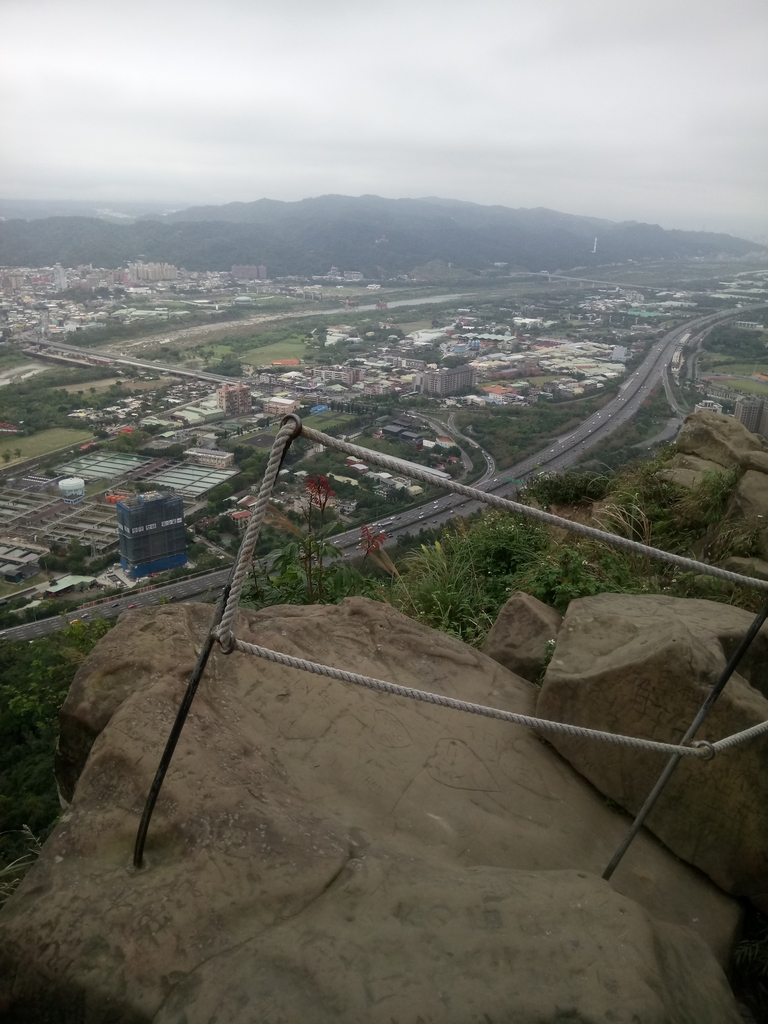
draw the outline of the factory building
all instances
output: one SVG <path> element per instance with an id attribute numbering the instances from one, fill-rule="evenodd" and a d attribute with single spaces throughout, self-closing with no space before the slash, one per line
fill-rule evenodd
<path id="1" fill-rule="evenodd" d="M 119 501 L 116 506 L 117 514 L 121 564 L 126 573 L 134 579 L 187 564 L 183 501 L 180 495 L 151 491 Z"/>
<path id="2" fill-rule="evenodd" d="M 279 396 L 274 396 L 263 403 L 263 410 L 264 414 L 272 416 L 277 415 L 286 415 L 296 412 L 300 407 L 300 401 Z"/>

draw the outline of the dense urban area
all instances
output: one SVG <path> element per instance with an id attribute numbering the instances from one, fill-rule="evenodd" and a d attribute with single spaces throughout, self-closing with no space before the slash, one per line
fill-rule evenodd
<path id="1" fill-rule="evenodd" d="M 0 624 L 36 623 L 78 606 L 93 609 L 113 595 L 212 572 L 228 564 L 247 523 L 277 425 L 285 414 L 297 412 L 307 425 L 425 467 L 439 477 L 476 481 L 513 466 L 598 411 L 621 390 L 656 339 L 693 317 L 753 304 L 768 296 L 768 272 L 741 269 L 734 260 L 732 275 L 663 286 L 635 287 L 550 274 L 524 276 L 504 291 L 402 298 L 403 282 L 367 282 L 361 272 L 331 268 L 322 278 L 269 280 L 266 266 L 233 266 L 230 272 L 188 272 L 166 263 L 131 262 L 122 269 L 11 266 L 0 271 L 0 473 Z M 579 457 L 612 465 L 673 434 L 680 415 L 698 406 L 733 412 L 750 428 L 768 432 L 768 380 L 762 322 L 745 313 L 699 337 L 681 336 L 665 380 L 614 438 L 588 444 Z M 311 482 L 322 476 L 330 489 L 325 514 L 339 531 L 373 525 L 380 532 L 394 513 L 416 508 L 412 530 L 440 525 L 427 513 L 438 489 L 301 442 L 291 450 L 272 503 L 289 521 L 301 522 Z M 131 526 L 120 526 L 120 517 L 145 516 L 155 495 L 157 509 L 175 499 L 179 515 L 162 512 L 157 533 L 142 556 L 131 552 Z M 274 523 L 263 534 L 256 554 L 267 556 L 281 538 Z"/>

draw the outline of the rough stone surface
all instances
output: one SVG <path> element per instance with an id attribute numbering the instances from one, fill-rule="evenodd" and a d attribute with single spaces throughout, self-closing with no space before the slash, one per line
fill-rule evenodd
<path id="1" fill-rule="evenodd" d="M 726 468 L 739 467 L 744 456 L 751 452 L 768 452 L 768 444 L 760 437 L 750 432 L 734 418 L 711 412 L 700 412 L 689 415 L 684 422 L 676 439 L 676 446 L 678 450 L 718 464 Z"/>
<path id="2" fill-rule="evenodd" d="M 703 474 L 691 469 L 672 467 L 659 470 L 656 475 L 661 480 L 689 489 L 693 489 L 701 483 Z M 717 468 L 722 470 L 722 466 Z"/>
<path id="3" fill-rule="evenodd" d="M 539 716 L 610 731 L 674 742 L 679 740 L 754 617 L 750 613 L 713 602 L 662 597 L 607 594 L 571 601 L 540 694 L 537 709 Z M 717 755 L 713 762 L 683 760 L 645 823 L 674 853 L 702 870 L 726 891 L 751 899 L 763 912 L 768 910 L 768 737 L 764 736 Z M 552 735 L 553 745 L 598 789 L 630 811 L 637 812 L 663 767 L 663 757 Z M 715 740 L 768 720 L 768 628 L 763 628 L 698 734 L 698 738 Z"/>
<path id="4" fill-rule="evenodd" d="M 755 470 L 747 470 L 739 480 L 727 509 L 720 531 L 737 528 L 751 527 L 759 531 L 756 542 L 758 551 L 763 558 L 768 558 L 768 475 Z"/>
<path id="5" fill-rule="evenodd" d="M 505 603 L 487 637 L 483 649 L 483 653 L 518 675 L 532 682 L 537 682 L 545 666 L 548 642 L 555 639 L 563 618 L 557 611 L 524 592 L 517 592 Z"/>
<path id="6" fill-rule="evenodd" d="M 756 451 L 752 451 L 742 456 L 740 463 L 742 468 L 746 470 L 754 470 L 763 473 L 768 473 L 768 452 Z"/>
<path id="7" fill-rule="evenodd" d="M 583 1024 L 738 1024 L 739 1016 L 716 958 L 726 960 L 739 917 L 737 904 L 644 835 L 610 885 L 598 877 L 628 824 L 547 745 L 516 726 L 379 694 L 238 654 L 212 656 L 155 811 L 143 871 L 132 871 L 131 853 L 140 811 L 212 609 L 192 604 L 128 612 L 82 669 L 64 711 L 67 727 L 60 764 L 73 774 L 94 732 L 102 725 L 76 783 L 71 805 L 45 846 L 40 859 L 0 915 L 0 1014 L 7 1020 L 97 1024 L 305 1023 L 435 1024 L 576 1022 Z M 506 708 L 533 711 L 535 688 L 487 657 L 376 602 L 353 598 L 336 607 L 278 608 L 239 615 L 237 633 L 254 642 L 392 680 Z"/>
<path id="8" fill-rule="evenodd" d="M 156 617 L 148 617 L 144 622 L 136 624 L 132 642 L 126 642 L 125 627 L 113 629 L 102 639 L 75 676 L 60 714 L 60 738 L 55 760 L 55 772 L 61 795 L 67 801 L 71 801 L 75 786 L 84 766 L 93 743 L 125 699 L 162 678 L 185 686 L 196 660 L 196 652 L 190 644 L 189 622 L 186 615 L 170 616 L 166 614 L 158 621 Z"/>
<path id="9" fill-rule="evenodd" d="M 690 454 L 679 452 L 672 458 L 667 468 L 658 472 L 657 476 L 661 479 L 666 480 L 687 488 L 694 488 L 700 484 L 706 472 L 724 472 L 724 467 L 716 462 Z"/>

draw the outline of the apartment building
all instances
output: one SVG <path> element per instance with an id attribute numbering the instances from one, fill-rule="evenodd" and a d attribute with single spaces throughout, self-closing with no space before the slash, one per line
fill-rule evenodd
<path id="1" fill-rule="evenodd" d="M 441 397 L 466 390 L 476 385 L 476 369 L 468 364 L 454 368 L 442 368 L 435 370 L 425 370 L 414 375 L 414 386 L 423 393 Z"/>
<path id="2" fill-rule="evenodd" d="M 229 416 L 243 415 L 249 413 L 252 407 L 252 400 L 250 388 L 245 384 L 223 384 L 216 390 L 217 402 L 217 407 L 222 410 Z"/>

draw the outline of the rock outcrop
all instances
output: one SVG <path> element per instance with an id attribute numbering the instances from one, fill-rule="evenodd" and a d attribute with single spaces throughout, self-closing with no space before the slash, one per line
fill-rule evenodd
<path id="1" fill-rule="evenodd" d="M 731 528 L 754 529 L 756 536 L 756 542 L 759 552 L 763 559 L 768 558 L 768 474 L 754 470 L 747 470 L 739 480 L 734 491 L 720 530 Z"/>
<path id="2" fill-rule="evenodd" d="M 297 1022 L 467 1024 L 472 1021 L 692 1024 L 738 1024 L 739 1016 L 718 962 L 727 959 L 739 919 L 738 904 L 649 838 L 641 835 L 611 885 L 598 876 L 628 825 L 564 760 L 532 734 L 508 724 L 372 692 L 242 655 L 213 653 L 156 808 L 142 871 L 131 869 L 131 852 L 141 809 L 211 611 L 206 606 L 182 605 L 128 612 L 81 668 L 65 706 L 59 766 L 72 802 L 27 878 L 0 914 L 0 1011 L 13 1021 L 137 1024 Z M 238 634 L 275 649 L 482 703 L 532 713 L 536 689 L 481 653 L 375 602 L 353 598 L 336 607 L 281 607 L 239 614 Z"/>
<path id="3" fill-rule="evenodd" d="M 716 472 L 721 473 L 725 472 L 725 467 L 713 461 L 689 454 L 677 453 L 672 459 L 667 468 L 660 470 L 657 474 L 659 478 L 691 489 L 698 486 L 703 480 L 706 473 Z"/>
<path id="4" fill-rule="evenodd" d="M 689 415 L 684 422 L 676 438 L 676 446 L 679 452 L 691 455 L 714 463 L 727 469 L 741 466 L 743 460 L 748 458 L 754 453 L 768 453 L 768 443 L 761 437 L 750 432 L 738 421 L 732 417 L 712 412 L 701 412 Z"/>
<path id="5" fill-rule="evenodd" d="M 548 644 L 555 639 L 563 617 L 554 609 L 524 592 L 516 592 L 502 607 L 493 626 L 489 632 L 483 647 L 483 653 L 518 675 L 532 682 L 538 682 L 546 664 Z"/>
<path id="6" fill-rule="evenodd" d="M 666 597 L 604 594 L 571 601 L 541 688 L 537 711 L 541 717 L 669 742 L 678 742 L 754 617 L 750 613 L 714 602 Z M 711 763 L 683 759 L 645 824 L 677 855 L 702 870 L 726 891 L 751 899 L 764 913 L 768 906 L 768 739 L 765 735 L 719 754 Z M 550 740 L 569 762 L 602 792 L 633 813 L 639 809 L 665 763 L 658 756 L 552 734 Z M 718 739 L 768 720 L 768 626 L 760 632 L 697 736 L 702 739 Z"/>
<path id="7" fill-rule="evenodd" d="M 696 558 L 717 558 L 724 567 L 746 574 L 760 577 L 763 571 L 761 564 L 768 560 L 768 443 L 762 436 L 750 433 L 742 424 L 731 417 L 709 412 L 700 412 L 687 417 L 676 439 L 677 452 L 657 475 L 660 479 L 690 489 L 699 488 L 708 473 L 731 473 L 735 476 L 726 483 L 730 487 L 734 478 L 739 477 L 720 522 L 712 522 L 704 535 L 694 542 L 691 553 Z M 738 566 L 736 559 L 749 559 Z"/>
<path id="8" fill-rule="evenodd" d="M 759 435 L 753 433 L 732 417 L 712 412 L 701 412 L 688 415 L 677 436 L 675 444 L 677 452 L 667 466 L 657 474 L 660 478 L 688 488 L 694 488 L 702 482 L 705 473 L 720 472 L 737 469 L 768 475 L 768 442 Z"/>

